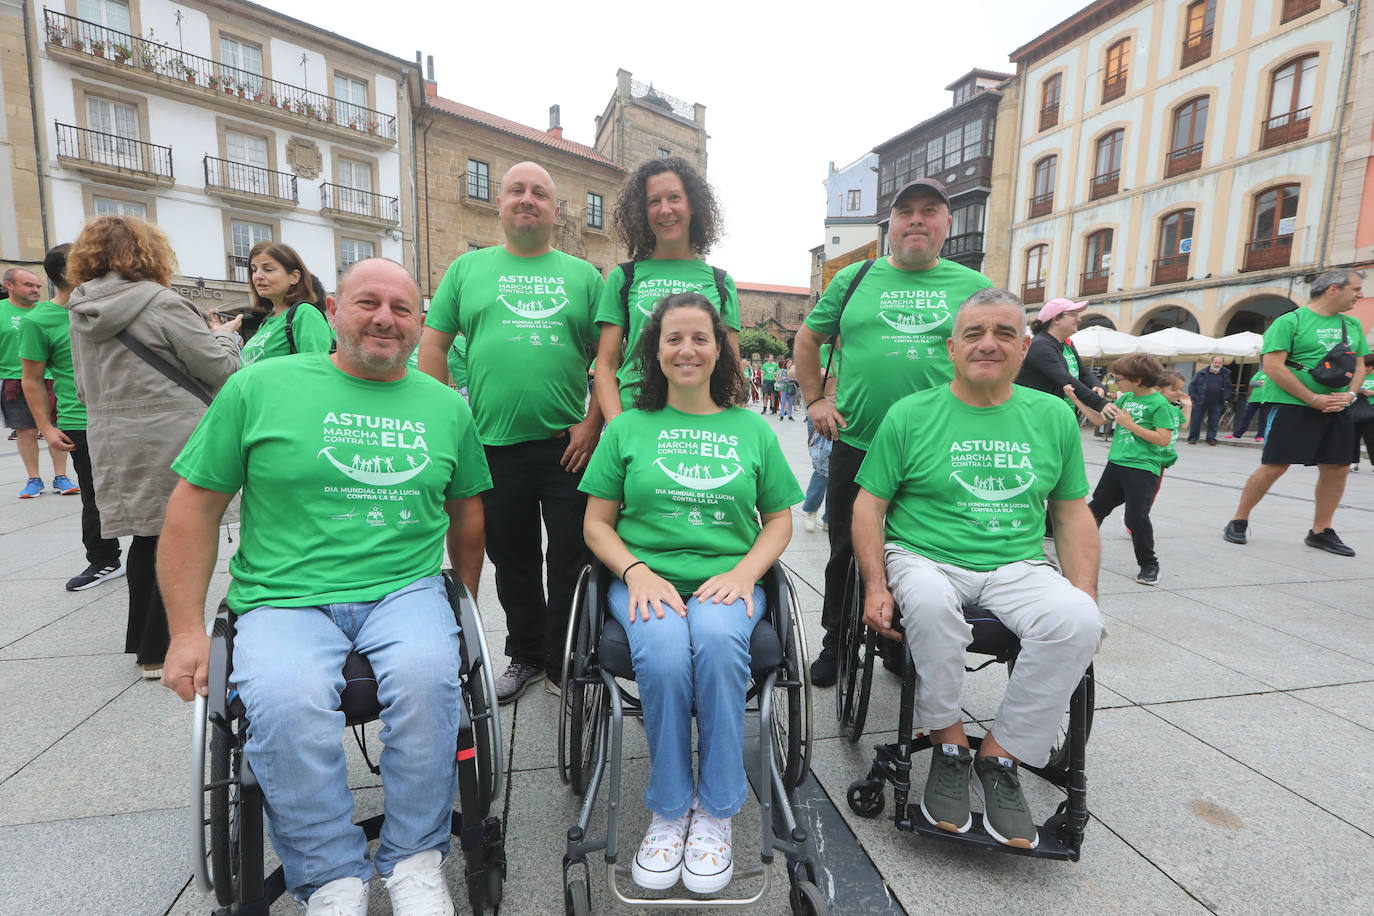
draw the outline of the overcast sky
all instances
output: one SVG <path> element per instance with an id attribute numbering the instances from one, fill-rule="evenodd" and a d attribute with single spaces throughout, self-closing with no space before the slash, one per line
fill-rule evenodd
<path id="1" fill-rule="evenodd" d="M 809 285 L 809 249 L 823 242 L 827 163 L 848 164 L 880 143 L 949 106 L 948 83 L 974 67 L 1011 72 L 1008 54 L 1084 6 L 1088 0 L 961 0 L 955 3 L 912 0 L 863 4 L 702 0 L 669 4 L 524 0 L 494 5 L 446 4 L 406 0 L 274 0 L 271 7 L 410 61 L 418 50 L 434 57 L 439 94 L 543 130 L 551 104 L 560 104 L 565 138 L 592 145 L 595 121 L 614 92 L 618 67 L 678 99 L 705 104 L 710 178 L 724 209 L 726 237 L 707 257 L 742 282 Z"/>

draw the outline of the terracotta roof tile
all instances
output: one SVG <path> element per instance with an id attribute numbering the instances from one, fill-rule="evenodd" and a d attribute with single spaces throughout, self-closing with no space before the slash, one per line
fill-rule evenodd
<path id="1" fill-rule="evenodd" d="M 777 293 L 799 295 L 810 295 L 811 289 L 804 287 L 736 282 L 737 291 L 744 292 Z"/>
<path id="2" fill-rule="evenodd" d="M 617 168 L 614 163 L 589 146 L 558 137 L 548 132 L 524 125 L 455 101 L 435 96 L 425 99 L 426 106 L 457 117 L 604 165 Z"/>

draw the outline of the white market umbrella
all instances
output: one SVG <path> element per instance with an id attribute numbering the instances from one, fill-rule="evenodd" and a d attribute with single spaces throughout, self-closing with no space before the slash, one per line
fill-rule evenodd
<path id="1" fill-rule="evenodd" d="M 1091 326 L 1080 330 L 1071 336 L 1070 340 L 1083 359 L 1096 359 L 1120 356 L 1139 351 L 1138 338 L 1131 335 L 1102 326 Z"/>
<path id="2" fill-rule="evenodd" d="M 1261 334 L 1246 331 L 1230 335 L 1217 339 L 1212 355 L 1220 355 L 1243 362 L 1251 362 L 1260 360 L 1263 338 Z"/>
<path id="3" fill-rule="evenodd" d="M 1211 356 L 1216 350 L 1217 339 L 1176 327 L 1172 327 L 1139 337 L 1138 341 L 1139 349 L 1143 352 L 1168 359 L 1184 361 Z"/>

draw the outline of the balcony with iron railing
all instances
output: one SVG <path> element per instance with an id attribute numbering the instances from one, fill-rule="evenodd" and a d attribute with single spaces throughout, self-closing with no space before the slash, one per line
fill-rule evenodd
<path id="1" fill-rule="evenodd" d="M 392 147 L 397 137 L 395 116 L 274 79 L 59 12 L 45 9 L 46 47 L 50 55 L 128 85 L 147 86 L 151 85 L 174 86 L 195 93 L 201 100 L 239 113 L 251 105 L 258 115 L 296 126 L 303 121 L 314 123 L 320 130 L 344 132 L 354 139 Z"/>
<path id="2" fill-rule="evenodd" d="M 172 184 L 174 179 L 171 147 L 59 122 L 55 122 L 58 160 L 65 165 L 124 183 L 147 187 Z"/>
<path id="3" fill-rule="evenodd" d="M 1110 272 L 1110 268 L 1104 267 L 1093 270 L 1086 271 L 1081 275 L 1080 296 L 1102 295 L 1107 292 Z"/>
<path id="4" fill-rule="evenodd" d="M 1059 111 L 1060 107 L 1058 101 L 1051 105 L 1043 106 L 1040 112 L 1039 125 L 1039 130 L 1043 131 L 1058 125 Z"/>
<path id="5" fill-rule="evenodd" d="M 293 174 L 206 155 L 204 161 L 206 191 L 251 206 L 274 208 L 285 206 L 294 206 L 299 203 L 297 177 Z"/>
<path id="6" fill-rule="evenodd" d="M 1172 150 L 1166 155 L 1166 166 L 1165 177 L 1168 178 L 1198 170 L 1201 166 L 1204 143 L 1198 143 L 1190 146 Z"/>
<path id="7" fill-rule="evenodd" d="M 1291 259 L 1293 237 L 1292 234 L 1252 240 L 1246 244 L 1243 271 L 1254 271 L 1285 267 L 1289 266 Z"/>
<path id="8" fill-rule="evenodd" d="M 1176 255 L 1166 256 L 1154 260 L 1153 285 L 1158 285 L 1181 282 L 1189 280 L 1189 269 L 1190 255 L 1186 253 Z"/>
<path id="9" fill-rule="evenodd" d="M 460 195 L 463 199 L 484 203 L 495 204 L 499 191 L 499 181 L 494 181 L 487 175 L 475 174 L 469 171 L 460 177 Z"/>
<path id="10" fill-rule="evenodd" d="M 1208 28 L 1199 32 L 1187 35 L 1184 40 L 1180 66 L 1186 68 L 1209 57 L 1211 53 L 1213 29 Z"/>
<path id="11" fill-rule="evenodd" d="M 1092 177 L 1089 199 L 1096 200 L 1116 194 L 1119 189 L 1120 169 Z"/>
<path id="12" fill-rule="evenodd" d="M 1282 8 L 1280 23 L 1285 23 L 1320 8 L 1322 0 L 1284 0 Z"/>
<path id="13" fill-rule="evenodd" d="M 226 256 L 227 263 L 226 280 L 230 282 L 248 283 L 250 279 L 250 265 L 248 257 L 241 257 L 230 254 Z"/>
<path id="14" fill-rule="evenodd" d="M 1027 305 L 1043 303 L 1045 300 L 1045 283 L 1042 279 L 1037 281 L 1022 283 L 1022 302 Z"/>
<path id="15" fill-rule="evenodd" d="M 1308 107 L 1272 117 L 1263 122 L 1260 148 L 1265 149 L 1306 138 L 1308 134 L 1312 109 Z"/>
<path id="16" fill-rule="evenodd" d="M 1054 192 L 1050 192 L 1032 197 L 1029 202 L 1029 218 L 1036 218 L 1050 214 L 1053 210 Z"/>
<path id="17" fill-rule="evenodd" d="M 344 222 L 349 222 L 373 228 L 389 228 L 399 223 L 399 198 L 389 197 L 369 191 L 352 188 L 333 183 L 326 182 L 321 184 L 321 212 Z"/>
<path id="18" fill-rule="evenodd" d="M 1103 104 L 1122 97 L 1126 93 L 1127 73 L 1125 71 L 1104 79 L 1101 100 Z"/>
<path id="19" fill-rule="evenodd" d="M 944 242 L 940 256 L 952 258 L 972 254 L 984 252 L 984 232 L 971 232 L 949 237 Z"/>

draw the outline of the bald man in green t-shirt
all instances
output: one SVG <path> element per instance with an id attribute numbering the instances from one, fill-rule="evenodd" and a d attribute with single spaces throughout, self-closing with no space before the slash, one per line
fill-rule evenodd
<path id="1" fill-rule="evenodd" d="M 933 761 L 920 806 L 931 825 L 962 834 L 971 828 L 969 781 L 971 769 L 985 795 L 984 827 L 997 842 L 1030 850 L 1039 838 L 1019 785 L 1018 762 L 1043 767 L 1071 696 L 1106 632 L 1095 600 L 1100 546 L 1095 522 L 1084 500 L 1088 490 L 1076 417 L 1061 397 L 1014 385 L 1028 346 L 1022 302 L 1006 290 L 987 289 L 970 296 L 958 309 L 947 351 L 953 367 L 953 381 L 900 399 L 882 421 L 858 473 L 853 525 L 854 548 L 866 589 L 863 621 L 888 638 L 902 638 L 892 625 L 899 612 L 917 676 L 916 718 L 931 736 Z M 975 604 L 995 614 L 1022 642 L 1000 709 L 974 760 L 963 726 L 960 699 L 966 652 L 973 633 L 961 610 Z M 1046 560 L 1041 543 L 1048 501 L 1063 575 Z"/>

